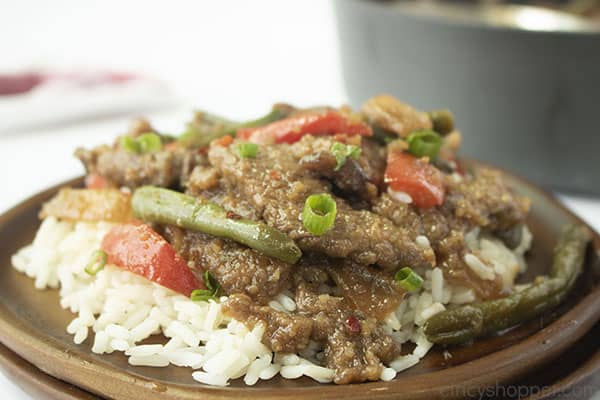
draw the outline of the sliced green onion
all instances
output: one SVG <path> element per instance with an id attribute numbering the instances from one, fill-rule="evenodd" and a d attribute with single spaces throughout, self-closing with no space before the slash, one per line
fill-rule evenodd
<path id="1" fill-rule="evenodd" d="M 215 296 L 220 295 L 221 289 L 221 287 L 217 280 L 213 277 L 211 273 L 207 270 L 204 274 L 203 279 L 204 277 L 204 282 L 207 288 L 213 292 Z"/>
<path id="2" fill-rule="evenodd" d="M 142 154 L 156 152 L 160 151 L 162 148 L 162 141 L 161 137 L 157 134 L 152 132 L 148 132 L 143 134 L 136 138 L 131 136 L 127 135 L 121 137 L 121 147 L 128 152 L 138 154 Z"/>
<path id="3" fill-rule="evenodd" d="M 207 289 L 195 289 L 197 290 L 193 290 L 190 297 L 192 301 L 204 301 L 206 302 L 211 299 L 215 299 L 214 298 L 213 292 Z"/>
<path id="4" fill-rule="evenodd" d="M 155 133 L 149 132 L 143 134 L 136 138 L 137 143 L 139 144 L 141 153 L 151 153 L 160 151 L 162 148 L 162 141 L 160 136 Z"/>
<path id="5" fill-rule="evenodd" d="M 398 271 L 395 275 L 394 279 L 402 288 L 408 291 L 413 291 L 419 289 L 422 285 L 423 279 L 409 267 L 404 267 Z"/>
<path id="6" fill-rule="evenodd" d="M 407 139 L 410 153 L 418 157 L 429 157 L 432 161 L 437 155 L 443 143 L 439 134 L 431 130 L 423 130 L 421 131 L 417 131 L 410 134 Z"/>
<path id="7" fill-rule="evenodd" d="M 132 153 L 140 153 L 141 149 L 139 144 L 134 137 L 127 135 L 121 137 L 121 147 L 126 151 Z"/>
<path id="8" fill-rule="evenodd" d="M 305 228 L 314 235 L 321 236 L 333 227 L 337 211 L 336 201 L 328 194 L 318 194 L 309 196 L 306 200 L 302 215 L 302 220 Z"/>
<path id="9" fill-rule="evenodd" d="M 211 299 L 218 300 L 221 294 L 222 290 L 220 285 L 208 270 L 203 274 L 204 283 L 207 289 L 197 289 L 192 292 L 190 297 L 192 301 L 207 301 Z"/>
<path id="10" fill-rule="evenodd" d="M 360 157 L 362 149 L 360 147 L 353 145 L 347 145 L 339 142 L 335 142 L 331 147 L 330 152 L 335 156 L 336 160 L 336 165 L 334 170 L 337 171 L 345 164 L 348 158 L 358 159 Z"/>
<path id="11" fill-rule="evenodd" d="M 237 150 L 240 157 L 247 158 L 256 158 L 258 150 L 258 145 L 253 143 L 249 143 L 243 142 L 245 143 L 239 143 L 237 147 Z"/>
<path id="12" fill-rule="evenodd" d="M 97 274 L 101 270 L 103 269 L 106 263 L 107 259 L 107 255 L 103 250 L 98 250 L 93 253 L 89 262 L 85 268 L 85 272 L 92 276 Z"/>

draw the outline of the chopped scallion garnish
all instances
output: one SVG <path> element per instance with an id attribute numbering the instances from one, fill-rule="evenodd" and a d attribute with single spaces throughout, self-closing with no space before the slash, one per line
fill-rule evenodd
<path id="1" fill-rule="evenodd" d="M 217 281 L 207 269 L 204 274 L 203 279 L 204 277 L 204 282 L 207 288 L 213 292 L 216 295 L 220 294 L 221 288 L 220 284 Z"/>
<path id="2" fill-rule="evenodd" d="M 121 147 L 125 150 L 131 153 L 141 154 L 157 152 L 162 149 L 162 141 L 161 137 L 157 134 L 152 132 L 148 132 L 141 135 L 137 137 L 134 137 L 127 135 L 121 137 Z"/>
<path id="3" fill-rule="evenodd" d="M 145 133 L 136 138 L 136 140 L 139 144 L 141 153 L 151 153 L 160 151 L 162 148 L 162 141 L 160 136 L 155 133 L 149 132 L 150 133 Z"/>
<path id="4" fill-rule="evenodd" d="M 305 227 L 309 232 L 317 236 L 321 236 L 333 227 L 337 211 L 336 201 L 328 194 L 318 194 L 309 196 L 306 200 L 302 215 L 302 220 Z"/>
<path id="5" fill-rule="evenodd" d="M 190 297 L 192 301 L 207 301 L 211 299 L 214 299 L 213 293 L 209 290 L 205 289 L 195 289 L 197 290 L 193 290 Z"/>
<path id="6" fill-rule="evenodd" d="M 192 301 L 207 301 L 211 299 L 218 300 L 222 292 L 220 284 L 216 280 L 209 271 L 205 271 L 203 276 L 205 285 L 207 289 L 197 289 L 192 292 L 190 297 Z"/>
<path id="7" fill-rule="evenodd" d="M 238 153 L 240 157 L 247 158 L 256 158 L 258 150 L 258 145 L 254 143 L 249 143 L 243 142 L 245 143 L 239 143 L 237 147 Z"/>
<path id="8" fill-rule="evenodd" d="M 126 151 L 132 153 L 140 153 L 141 151 L 139 143 L 138 143 L 134 137 L 127 135 L 121 137 L 121 147 Z"/>
<path id="9" fill-rule="evenodd" d="M 107 254 L 101 250 L 96 250 L 92 255 L 89 262 L 85 268 L 85 272 L 92 276 L 97 274 L 101 270 L 103 269 L 106 263 L 107 259 Z"/>
<path id="10" fill-rule="evenodd" d="M 418 157 L 428 157 L 432 160 L 435 159 L 442 145 L 442 141 L 439 134 L 431 130 L 424 130 L 411 133 L 408 137 L 407 140 L 409 147 L 408 149 L 410 153 Z"/>
<path id="11" fill-rule="evenodd" d="M 338 142 L 335 142 L 331 147 L 330 152 L 335 156 L 336 160 L 336 165 L 334 169 L 336 171 L 340 169 L 346 162 L 348 158 L 358 159 L 360 157 L 362 149 L 360 147 L 353 145 L 349 145 Z"/>
<path id="12" fill-rule="evenodd" d="M 413 291 L 419 289 L 422 285 L 423 279 L 409 267 L 404 267 L 398 271 L 395 275 L 394 279 L 402 288 L 408 291 Z"/>

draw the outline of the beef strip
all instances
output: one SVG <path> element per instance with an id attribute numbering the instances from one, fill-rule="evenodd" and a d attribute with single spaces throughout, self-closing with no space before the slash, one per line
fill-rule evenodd
<path id="1" fill-rule="evenodd" d="M 383 181 L 383 176 L 386 163 L 386 156 L 384 148 L 369 140 L 363 140 L 358 136 L 348 138 L 340 135 L 343 141 L 360 147 L 361 155 L 358 159 L 348 158 L 344 164 L 336 170 L 337 160 L 329 148 L 300 158 L 300 165 L 311 172 L 313 176 L 327 179 L 333 183 L 334 187 L 340 191 L 342 195 L 352 203 L 358 203 L 355 199 L 361 200 L 366 203 L 362 208 L 367 208 L 377 197 Z M 324 147 L 331 144 L 331 138 L 316 138 L 315 143 L 321 142 L 326 145 L 312 147 Z"/>
<path id="2" fill-rule="evenodd" d="M 305 229 L 300 217 L 306 199 L 310 194 L 331 193 L 331 187 L 327 182 L 315 178 L 298 163 L 301 158 L 322 149 L 316 148 L 315 137 L 305 136 L 302 140 L 292 145 L 280 145 L 264 146 L 259 150 L 257 158 L 240 158 L 234 150 L 234 145 L 227 147 L 216 145 L 211 146 L 209 153 L 210 162 L 235 191 L 252 205 L 265 222 L 287 234 L 305 251 L 320 253 L 339 258 L 347 257 L 362 265 L 377 264 L 389 270 L 396 270 L 400 265 L 417 266 L 431 265 L 435 262 L 433 252 L 429 249 L 424 249 L 414 244 L 414 239 L 406 229 L 394 225 L 389 219 L 365 210 L 355 210 L 343 199 L 336 196 L 337 210 L 336 220 L 331 230 L 322 236 L 314 236 Z"/>
<path id="3" fill-rule="evenodd" d="M 335 186 L 346 198 L 355 197 L 360 200 L 372 201 L 377 198 L 378 192 L 376 185 L 370 181 L 370 178 L 360 164 L 358 160 L 352 159 L 348 159 L 343 166 L 337 170 L 335 169 L 337 162 L 335 157 L 331 152 L 320 152 L 310 156 L 303 157 L 300 161 L 300 165 L 313 172 L 316 177 L 328 178 Z"/>
<path id="4" fill-rule="evenodd" d="M 205 270 L 209 270 L 221 285 L 226 294 L 242 293 L 263 304 L 290 286 L 290 277 L 293 266 L 276 259 L 271 258 L 251 249 L 232 241 L 218 238 L 198 232 L 184 230 L 170 226 L 166 226 L 163 233 L 167 239 L 186 260 L 193 262 L 193 269 L 200 273 Z"/>
<path id="5" fill-rule="evenodd" d="M 334 382 L 338 384 L 379 380 L 384 363 L 388 363 L 400 354 L 400 346 L 388 335 L 384 331 L 375 319 L 365 317 L 359 312 L 353 311 L 346 306 L 343 298 L 324 294 L 319 294 L 309 289 L 307 285 L 297 281 L 296 300 L 299 315 L 312 316 L 314 323 L 311 338 L 324 345 L 325 365 L 335 371 Z"/>
<path id="6" fill-rule="evenodd" d="M 379 270 L 373 267 L 364 267 L 348 261 L 340 261 L 326 267 L 327 272 L 332 278 L 341 296 L 343 297 L 349 308 L 360 311 L 362 313 L 378 320 L 383 320 L 393 311 L 397 308 L 403 298 L 404 291 L 394 282 L 392 275 Z"/>
<path id="7" fill-rule="evenodd" d="M 374 318 L 364 316 L 361 312 L 350 308 L 345 298 L 332 296 L 328 294 L 318 294 L 314 288 L 315 284 L 304 281 L 307 270 L 296 274 L 296 296 L 297 312 L 292 314 L 277 311 L 269 307 L 257 305 L 246 295 L 231 295 L 223 305 L 224 312 L 231 317 L 246 323 L 251 328 L 262 321 L 267 329 L 262 339 L 272 350 L 295 353 L 306 347 L 311 339 L 320 343 L 324 346 L 325 365 L 335 371 L 334 382 L 339 384 L 378 380 L 384 363 L 388 363 L 400 354 L 400 346 L 396 344 L 390 336 L 385 333 Z"/>
<path id="8" fill-rule="evenodd" d="M 97 173 L 115 185 L 135 188 L 144 185 L 151 185 L 165 187 L 184 187 L 195 165 L 207 165 L 206 157 L 196 151 L 182 149 L 168 150 L 145 154 L 130 153 L 122 149 L 117 145 L 109 146 L 104 145 L 90 150 L 80 148 L 76 150 L 75 154 L 83 163 L 88 173 Z"/>
<path id="9" fill-rule="evenodd" d="M 217 187 L 219 184 L 219 180 L 220 176 L 218 172 L 215 168 L 203 166 L 199 165 L 194 168 L 191 173 L 186 185 L 187 187 L 187 193 L 191 195 L 197 195 L 201 193 L 206 190 L 210 190 Z"/>
<path id="10" fill-rule="evenodd" d="M 252 220 L 260 220 L 260 216 L 255 208 L 242 196 L 238 193 L 224 180 L 217 177 L 208 177 L 214 180 L 209 188 L 207 185 L 198 185 L 196 178 L 198 170 L 207 171 L 211 172 L 202 172 L 203 175 L 212 174 L 215 170 L 214 168 L 196 167 L 188 183 L 188 188 L 186 193 L 193 196 L 201 197 L 216 203 L 222 207 L 238 216 Z"/>
<path id="11" fill-rule="evenodd" d="M 386 148 L 380 145 L 372 139 L 363 139 L 361 145 L 362 151 L 360 161 L 362 166 L 366 165 L 370 179 L 380 190 L 384 188 L 384 175 L 387 164 L 387 153 Z"/>
<path id="12" fill-rule="evenodd" d="M 380 127 L 390 132 L 393 132 L 401 137 L 406 137 L 412 132 L 432 128 L 432 123 L 430 118 L 427 113 L 417 110 L 411 106 L 398 100 L 391 95 L 381 94 L 370 99 L 362 106 L 361 110 L 370 124 Z"/>
<path id="13" fill-rule="evenodd" d="M 447 196 L 442 208 L 452 212 L 455 217 L 466 221 L 470 224 L 492 231 L 509 229 L 523 222 L 529 210 L 530 204 L 529 200 L 512 193 L 502 178 L 500 171 L 484 168 L 480 168 L 459 181 L 446 177 Z"/>
<path id="14" fill-rule="evenodd" d="M 292 314 L 277 311 L 268 306 L 261 306 L 254 303 L 250 297 L 242 294 L 236 294 L 229 297 L 223 305 L 223 312 L 233 318 L 239 321 L 244 321 L 247 326 L 252 328 L 258 323 L 264 323 L 265 327 L 265 332 L 263 336 L 263 342 L 272 350 L 276 352 L 285 352 L 294 353 L 304 348 L 308 345 L 313 330 L 314 322 L 311 318 L 302 315 Z"/>

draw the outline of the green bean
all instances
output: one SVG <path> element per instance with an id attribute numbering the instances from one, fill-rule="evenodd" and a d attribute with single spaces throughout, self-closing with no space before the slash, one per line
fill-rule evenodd
<path id="1" fill-rule="evenodd" d="M 226 210 L 212 202 L 192 197 L 176 191 L 150 186 L 144 186 L 135 191 L 132 198 L 132 207 L 135 215 L 146 221 L 175 225 L 183 228 L 203 232 L 215 236 L 234 240 L 267 255 L 292 264 L 297 262 L 301 255 L 301 251 L 297 246 L 294 241 L 283 233 L 262 223 L 230 215 Z"/>
<path id="2" fill-rule="evenodd" d="M 270 112 L 262 117 L 254 120 L 243 122 L 236 122 L 202 111 L 197 111 L 194 121 L 188 124 L 187 129 L 179 138 L 178 140 L 183 146 L 191 148 L 200 148 L 208 145 L 211 141 L 227 135 L 235 136 L 237 130 L 243 128 L 251 128 L 266 125 L 270 123 L 286 117 L 290 114 L 293 108 L 284 104 L 274 105 Z"/>
<path id="3" fill-rule="evenodd" d="M 428 113 L 433 125 L 433 130 L 441 135 L 446 135 L 454 130 L 454 119 L 453 115 L 450 111 L 445 109 L 439 110 L 433 110 Z"/>
<path id="4" fill-rule="evenodd" d="M 496 333 L 537 317 L 551 310 L 557 306 L 565 299 L 582 270 L 586 247 L 591 238 L 590 233 L 585 227 L 578 225 L 573 225 L 566 228 L 561 235 L 554 251 L 553 263 L 549 276 L 538 277 L 530 287 L 515 293 L 505 298 L 472 304 L 441 312 L 430 318 L 424 325 L 424 333 L 431 342 L 439 344 L 459 344 L 468 342 L 476 338 Z"/>

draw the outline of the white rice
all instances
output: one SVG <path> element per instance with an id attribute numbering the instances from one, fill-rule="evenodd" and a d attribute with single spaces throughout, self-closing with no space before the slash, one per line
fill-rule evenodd
<path id="1" fill-rule="evenodd" d="M 450 303 L 459 305 L 464 304 L 470 303 L 476 300 L 476 296 L 474 291 L 472 288 L 468 288 L 455 286 L 453 289 L 452 296 L 450 300 Z"/>
<path id="2" fill-rule="evenodd" d="M 387 193 L 395 200 L 408 204 L 412 203 L 413 199 L 412 198 L 408 193 L 400 191 L 395 191 L 393 190 L 388 187 Z"/>
<path id="3" fill-rule="evenodd" d="M 494 271 L 491 267 L 487 265 L 482 261 L 475 255 L 471 253 L 469 253 L 464 256 L 464 260 L 468 267 L 477 275 L 484 280 L 494 280 L 496 276 Z"/>
<path id="4" fill-rule="evenodd" d="M 426 249 L 429 248 L 430 248 L 430 244 L 429 240 L 426 236 L 422 235 L 420 235 L 415 238 L 415 240 L 416 244 L 422 248 Z"/>
<path id="5" fill-rule="evenodd" d="M 499 276 L 502 280 L 504 289 L 508 291 L 513 287 L 516 276 L 520 273 L 525 271 L 526 267 L 524 256 L 525 252 L 531 247 L 532 235 L 527 227 L 523 225 L 521 237 L 521 243 L 513 250 L 507 248 L 505 244 L 500 240 L 487 235 L 482 236 L 479 228 L 475 228 L 465 235 L 465 241 L 471 252 L 465 255 L 464 260 L 471 270 L 477 274 L 481 279 L 488 280 L 492 280 Z"/>
<path id="6" fill-rule="evenodd" d="M 438 303 L 442 302 L 443 298 L 443 288 L 444 290 L 443 283 L 444 283 L 443 274 L 442 270 L 437 267 L 432 270 L 431 275 L 431 287 L 432 297 L 433 301 Z"/>
<path id="7" fill-rule="evenodd" d="M 87 342 L 93 352 L 99 354 L 121 351 L 126 355 L 130 364 L 136 366 L 163 367 L 170 365 L 192 368 L 192 378 L 207 385 L 226 386 L 231 379 L 243 378 L 246 385 L 254 385 L 260 380 L 267 380 L 279 374 L 284 378 L 291 379 L 307 376 L 319 382 L 332 382 L 335 372 L 320 365 L 323 358 L 322 347 L 313 341 L 298 354 L 273 353 L 261 342 L 265 327 L 259 323 L 251 331 L 241 322 L 231 319 L 222 313 L 220 302 L 193 302 L 188 298 L 113 265 L 107 265 L 93 277 L 83 271 L 92 253 L 99 248 L 102 239 L 112 226 L 108 223 L 63 222 L 50 217 L 44 220 L 32 244 L 22 249 L 11 258 L 16 269 L 35 279 L 35 288 L 60 288 L 60 305 L 77 315 L 66 328 L 77 344 Z M 380 379 L 386 381 L 394 379 L 397 373 L 413 366 L 423 358 L 432 346 L 423 333 L 421 327 L 427 319 L 453 305 L 475 301 L 475 294 L 472 289 L 447 285 L 440 267 L 427 271 L 419 271 L 425 279 L 422 289 L 409 295 L 385 320 L 385 329 L 399 345 L 410 341 L 417 345 L 412 352 L 399 357 L 382 369 Z M 519 270 L 523 268 L 522 256 L 530 243 L 523 244 L 522 249 L 509 257 L 495 241 L 482 242 L 477 232 L 470 237 L 483 257 L 498 257 L 492 267 L 470 257 L 468 263 L 491 270 L 515 270 L 504 265 L 518 261 Z M 297 309 L 291 293 L 281 293 L 268 304 L 276 310 L 289 313 Z M 424 236 L 417 239 L 419 246 L 429 246 L 429 240 Z M 324 287 L 323 293 L 331 293 L 333 289 Z M 152 343 L 139 344 L 149 338 Z"/>

